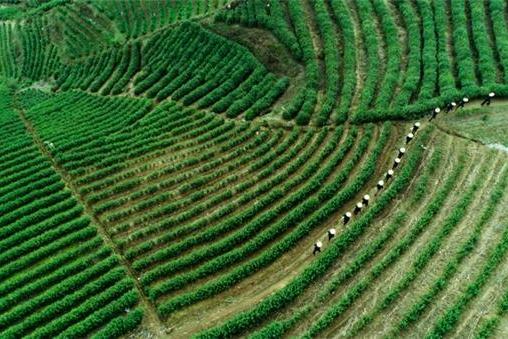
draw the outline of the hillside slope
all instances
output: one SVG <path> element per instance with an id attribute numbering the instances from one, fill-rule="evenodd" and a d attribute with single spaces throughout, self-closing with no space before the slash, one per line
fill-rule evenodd
<path id="1" fill-rule="evenodd" d="M 508 264 L 508 109 L 504 98 L 508 93 L 508 22 L 506 2 L 494 0 L 473 5 L 471 1 L 223 0 L 174 1 L 170 0 L 0 0 L 0 334 L 0 338 L 129 338 L 430 337 L 503 337 L 507 332 Z M 464 106 L 447 111 L 445 105 L 469 97 Z M 490 91 L 496 93 L 488 106 L 482 101 Z M 429 120 L 435 106 L 442 111 Z"/>

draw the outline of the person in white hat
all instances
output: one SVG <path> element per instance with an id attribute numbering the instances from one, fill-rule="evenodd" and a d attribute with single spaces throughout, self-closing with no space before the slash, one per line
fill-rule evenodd
<path id="1" fill-rule="evenodd" d="M 415 133 L 420 127 L 421 126 L 420 122 L 415 122 L 415 123 L 412 128 L 411 131 L 411 133 Z"/>
<path id="2" fill-rule="evenodd" d="M 313 254 L 314 255 L 319 252 L 321 252 L 322 244 L 322 242 L 321 241 L 317 241 L 314 245 Z"/>
<path id="3" fill-rule="evenodd" d="M 394 171 L 390 169 L 391 170 L 388 170 L 385 176 L 385 179 L 388 180 L 392 178 L 394 174 Z"/>
<path id="4" fill-rule="evenodd" d="M 378 191 L 381 191 L 379 190 L 383 189 L 384 185 L 384 181 L 382 180 L 378 181 L 378 182 L 376 186 Z"/>
<path id="5" fill-rule="evenodd" d="M 399 148 L 398 158 L 403 158 L 401 157 L 405 154 L 406 150 L 404 147 L 400 147 L 402 148 Z"/>
<path id="6" fill-rule="evenodd" d="M 448 113 L 455 109 L 457 105 L 456 103 L 452 101 L 453 102 L 448 103 L 446 107 L 446 112 Z"/>
<path id="7" fill-rule="evenodd" d="M 414 137 L 414 134 L 413 133 L 409 133 L 406 137 L 406 144 L 410 142 Z"/>
<path id="8" fill-rule="evenodd" d="M 346 225 L 348 223 L 352 216 L 351 212 L 346 212 L 343 216 L 343 224 Z"/>
<path id="9" fill-rule="evenodd" d="M 481 104 L 481 106 L 485 106 L 483 105 L 489 106 L 490 104 L 492 99 L 494 98 L 495 94 L 494 92 L 490 92 L 485 98 Z"/>
<path id="10" fill-rule="evenodd" d="M 358 203 L 357 203 L 355 207 L 354 212 L 355 215 L 359 213 L 362 209 L 363 208 L 363 204 L 360 202 Z"/>
<path id="11" fill-rule="evenodd" d="M 365 196 L 364 194 L 362 201 L 363 205 L 368 206 L 368 205 L 370 199 L 370 197 L 367 193 Z"/>
<path id="12" fill-rule="evenodd" d="M 397 168 L 401 161 L 401 159 L 399 158 L 395 158 L 392 168 L 393 169 Z"/>
<path id="13" fill-rule="evenodd" d="M 329 241 L 335 237 L 336 233 L 336 232 L 335 228 L 330 228 L 328 231 L 328 239 Z"/>
<path id="14" fill-rule="evenodd" d="M 469 102 L 469 98 L 465 97 L 464 97 L 457 106 L 456 109 L 460 108 L 464 108 L 465 104 Z"/>
<path id="15" fill-rule="evenodd" d="M 431 121 L 438 115 L 436 114 L 439 114 L 440 113 L 440 109 L 441 108 L 437 107 L 432 111 L 432 115 L 430 119 L 428 120 Z"/>

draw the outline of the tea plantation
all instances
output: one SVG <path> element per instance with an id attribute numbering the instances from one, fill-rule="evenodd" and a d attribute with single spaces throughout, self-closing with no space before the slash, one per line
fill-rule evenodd
<path id="1" fill-rule="evenodd" d="M 508 338 L 508 37 L 508 2 L 499 0 L 0 0 L 0 338 L 401 338 Z"/>

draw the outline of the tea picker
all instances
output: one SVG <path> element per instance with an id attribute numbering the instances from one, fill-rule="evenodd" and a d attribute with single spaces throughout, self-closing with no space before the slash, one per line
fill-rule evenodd
<path id="1" fill-rule="evenodd" d="M 433 110 L 431 118 L 428 120 L 431 121 L 440 113 L 440 109 L 441 108 L 437 107 Z"/>
<path id="2" fill-rule="evenodd" d="M 363 196 L 362 203 L 363 205 L 368 206 L 369 200 L 370 200 L 370 196 L 367 194 Z"/>
<path id="3" fill-rule="evenodd" d="M 403 146 L 402 148 L 399 148 L 399 152 L 397 157 L 399 158 L 403 158 L 401 157 L 405 154 L 406 150 Z"/>
<path id="4" fill-rule="evenodd" d="M 352 215 L 350 212 L 346 212 L 343 216 L 343 224 L 346 225 L 349 221 L 351 219 Z"/>
<path id="5" fill-rule="evenodd" d="M 355 216 L 356 215 L 362 210 L 363 206 L 362 202 L 358 202 L 355 207 L 354 212 Z"/>
<path id="6" fill-rule="evenodd" d="M 420 127 L 421 126 L 420 122 L 416 122 L 413 126 L 411 130 L 411 133 L 415 133 Z"/>
<path id="7" fill-rule="evenodd" d="M 330 228 L 328 231 L 328 239 L 329 241 L 335 237 L 336 233 L 336 232 L 335 228 Z"/>
<path id="8" fill-rule="evenodd" d="M 464 97 L 461 102 L 457 105 L 456 109 L 460 108 L 464 108 L 465 104 L 469 102 L 469 99 L 466 97 Z"/>
<path id="9" fill-rule="evenodd" d="M 388 180 L 392 178 L 394 174 L 394 171 L 392 170 L 388 170 L 385 176 L 385 179 Z"/>
<path id="10" fill-rule="evenodd" d="M 490 92 L 485 98 L 481 104 L 481 106 L 485 106 L 483 105 L 489 106 L 490 104 L 492 99 L 494 98 L 495 94 L 494 92 Z"/>
<path id="11" fill-rule="evenodd" d="M 452 111 L 456 108 L 457 104 L 456 103 L 452 101 L 453 102 L 448 103 L 446 107 L 446 112 L 448 113 Z"/>
<path id="12" fill-rule="evenodd" d="M 394 161 L 392 168 L 393 169 L 397 168 L 401 161 L 401 159 L 400 158 L 396 158 Z"/>
<path id="13" fill-rule="evenodd" d="M 322 244 L 322 242 L 321 241 L 317 241 L 314 245 L 313 254 L 314 255 L 319 252 L 321 252 Z"/>

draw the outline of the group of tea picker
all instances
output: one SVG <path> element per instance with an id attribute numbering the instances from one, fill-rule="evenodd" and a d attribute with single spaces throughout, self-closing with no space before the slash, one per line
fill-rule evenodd
<path id="1" fill-rule="evenodd" d="M 384 188 L 386 182 L 393 178 L 394 172 L 402 161 L 402 158 L 406 152 L 406 148 L 400 147 L 398 151 L 397 157 L 395 158 L 391 169 L 386 172 L 383 180 L 379 180 L 376 185 L 376 194 Z M 370 196 L 366 193 L 360 202 L 356 203 L 352 213 L 347 211 L 342 217 L 342 222 L 344 226 L 352 219 L 353 215 L 358 215 L 369 204 Z M 469 97 L 465 97 L 457 103 L 453 101 L 448 103 L 444 108 L 447 113 L 460 108 L 464 108 L 469 101 Z M 410 131 L 406 136 L 405 143 L 408 144 L 412 141 L 417 131 L 421 126 L 420 122 L 416 122 L 412 127 Z M 481 106 L 489 106 L 495 96 L 495 92 L 489 92 L 481 103 Z M 317 241 L 314 243 L 313 254 L 320 253 L 323 246 L 322 241 Z M 336 235 L 336 228 L 330 228 L 327 233 L 328 241 L 331 241 Z M 437 107 L 433 110 L 429 122 L 436 118 L 441 111 L 440 107 Z"/>
<path id="2" fill-rule="evenodd" d="M 469 98 L 467 97 L 463 97 L 458 103 L 454 101 L 448 103 L 445 107 L 445 112 L 448 113 L 454 110 L 456 110 L 460 108 L 464 108 L 467 103 L 469 102 Z M 485 96 L 483 102 L 482 100 L 481 106 L 488 106 L 490 105 L 492 100 L 495 96 L 495 92 L 491 92 Z M 431 121 L 437 117 L 441 110 L 439 107 L 435 107 L 437 108 L 434 108 L 431 114 L 429 121 Z"/>
<path id="3" fill-rule="evenodd" d="M 383 179 L 379 180 L 376 185 L 376 194 L 380 192 L 384 188 L 385 184 L 391 180 L 394 176 L 396 168 L 398 167 L 402 160 L 402 159 L 406 152 L 406 147 L 402 147 L 398 149 L 398 153 L 392 165 L 392 168 L 387 171 L 384 175 Z M 368 206 L 370 201 L 370 194 L 365 194 L 360 202 L 356 203 L 352 213 L 348 211 L 342 215 L 342 223 L 345 227 L 352 218 L 352 217 L 360 214 L 362 210 Z M 410 143 L 416 133 L 421 126 L 420 122 L 416 122 L 412 127 L 409 134 L 407 134 L 405 140 L 406 144 Z M 313 249 L 313 256 L 320 252 L 324 244 L 320 241 L 315 241 Z M 336 229 L 332 227 L 327 231 L 328 241 L 331 241 L 336 235 Z"/>

